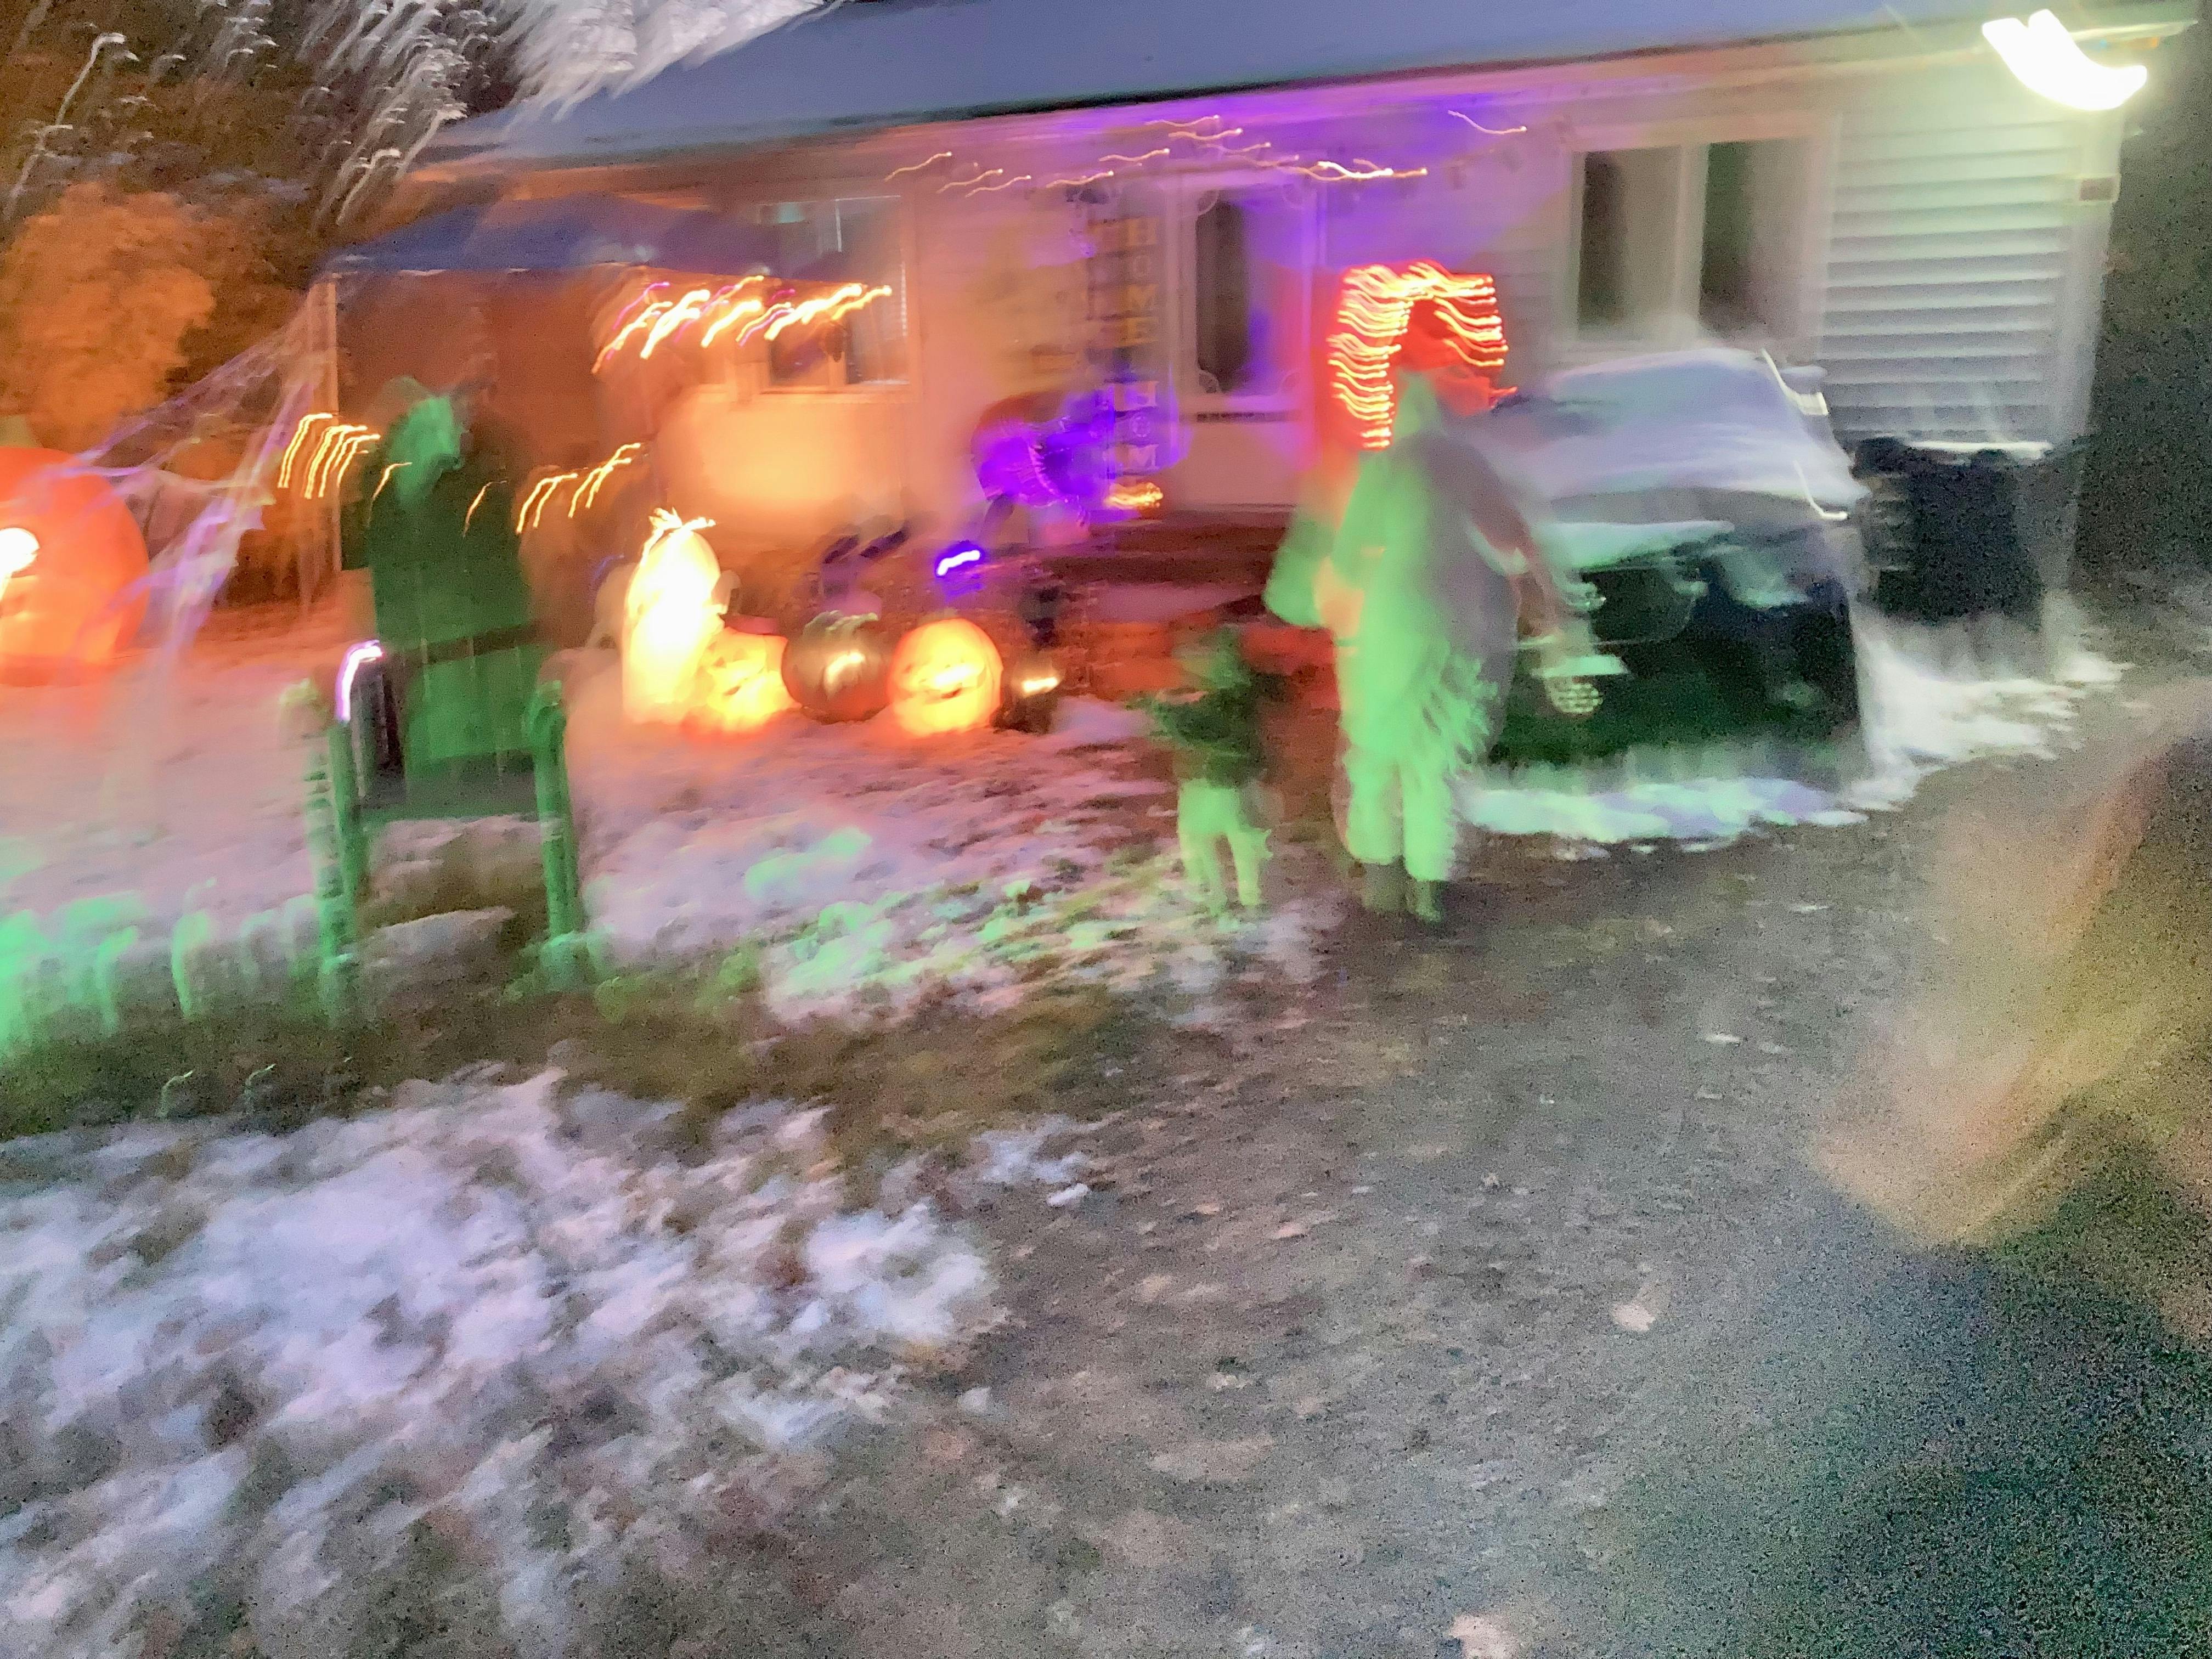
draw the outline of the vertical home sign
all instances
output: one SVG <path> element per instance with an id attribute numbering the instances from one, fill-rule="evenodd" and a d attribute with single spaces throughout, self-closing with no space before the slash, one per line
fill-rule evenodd
<path id="1" fill-rule="evenodd" d="M 1094 367 L 1110 417 L 1109 471 L 1118 477 L 1145 477 L 1162 470 L 1172 459 L 1167 453 L 1172 419 L 1161 359 L 1159 302 L 1161 283 L 1160 222 L 1157 217 L 1109 200 L 1095 207 L 1090 222 L 1091 246 L 1088 307 Z"/>

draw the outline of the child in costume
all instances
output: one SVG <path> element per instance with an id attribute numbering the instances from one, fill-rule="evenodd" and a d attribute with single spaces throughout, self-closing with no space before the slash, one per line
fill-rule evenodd
<path id="1" fill-rule="evenodd" d="M 1247 909 L 1261 902 L 1261 870 L 1267 854 L 1267 831 L 1261 823 L 1257 789 L 1266 765 L 1261 729 L 1261 708 L 1279 693 L 1275 681 L 1249 667 L 1235 631 L 1223 628 L 1204 647 L 1184 653 L 1183 662 L 1194 684 L 1187 692 L 1137 699 L 1137 706 L 1151 717 L 1155 737 L 1172 750 L 1179 783 L 1178 832 L 1185 876 L 1211 908 L 1226 908 L 1228 895 L 1219 858 L 1220 844 L 1227 843 L 1235 875 L 1237 903 Z"/>

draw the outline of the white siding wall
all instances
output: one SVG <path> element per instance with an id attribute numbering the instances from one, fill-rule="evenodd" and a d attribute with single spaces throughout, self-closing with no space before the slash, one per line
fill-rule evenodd
<path id="1" fill-rule="evenodd" d="M 1358 263 L 1425 258 L 1496 276 L 1511 344 L 1508 375 L 1525 384 L 1560 366 L 1695 338 L 1693 320 L 1630 337 L 1584 336 L 1576 324 L 1574 161 L 1580 150 L 1782 138 L 1802 143 L 1807 161 L 1798 307 L 1771 345 L 1784 358 L 1825 364 L 1838 434 L 1988 441 L 2064 438 L 2081 429 L 2094 361 L 2109 205 L 2081 202 L 2080 181 L 2116 173 L 2121 118 L 2062 110 L 2027 92 L 1990 53 L 1959 59 L 1794 64 L 1759 52 L 1649 63 L 1632 76 L 1562 69 L 1465 79 L 1466 95 L 1515 133 L 1486 137 L 1444 113 L 1458 96 L 1447 83 L 1409 92 L 1220 100 L 1212 112 L 1266 133 L 1280 152 L 1360 154 L 1428 168 L 1422 178 L 1317 186 L 1316 278 Z M 825 394 L 839 430 L 771 420 L 744 434 L 769 471 L 787 453 L 832 441 L 850 449 L 849 476 L 817 480 L 812 463 L 793 463 L 789 483 L 829 526 L 866 494 L 951 523 L 975 493 L 967 439 L 986 405 L 1062 376 L 1085 345 L 1079 211 L 1053 191 L 963 191 L 951 181 L 994 167 L 1020 177 L 1086 174 L 1112 143 L 1096 115 L 977 123 L 866 140 L 811 154 L 806 178 L 747 177 L 748 198 L 795 199 L 897 192 L 907 198 L 914 382 L 899 391 Z M 1276 420 L 1197 427 L 1191 456 L 1167 482 L 1177 504 L 1221 507 L 1290 500 L 1303 462 L 1310 386 Z M 1158 271 L 1163 337 L 1178 340 L 1190 262 L 1164 255 Z M 924 163 L 926 155 L 957 149 L 957 164 Z"/>
<path id="2" fill-rule="evenodd" d="M 1838 429 L 1853 435 L 1881 432 L 1966 441 L 2057 440 L 2080 430 L 2095 335 L 2108 208 L 2079 202 L 2080 179 L 2117 171 L 2118 118 L 2075 113 L 2034 97 L 1994 63 L 1866 77 L 1840 110 L 1819 356 L 1831 372 L 1829 395 Z"/>

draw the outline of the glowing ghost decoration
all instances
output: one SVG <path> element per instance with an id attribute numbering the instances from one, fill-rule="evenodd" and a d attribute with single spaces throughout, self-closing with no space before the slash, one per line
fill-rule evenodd
<path id="1" fill-rule="evenodd" d="M 722 630 L 722 574 L 714 554 L 697 532 L 713 521 L 685 519 L 658 509 L 628 589 L 621 653 L 623 701 L 625 716 L 638 722 L 678 723 L 693 705 L 696 679 L 708 648 Z"/>
<path id="2" fill-rule="evenodd" d="M 755 731 L 779 714 L 797 706 L 781 676 L 787 642 L 781 636 L 726 629 L 708 645 L 700 661 L 690 724 L 699 731 L 733 737 Z"/>
<path id="3" fill-rule="evenodd" d="M 922 736 L 974 730 L 989 726 L 999 714 L 1003 671 L 1000 653 L 987 634 L 975 623 L 958 617 L 944 617 L 921 624 L 902 638 L 893 659 L 890 679 L 890 713 L 901 729 L 911 735 Z"/>
<path id="4" fill-rule="evenodd" d="M 36 448 L 0 448 L 0 681 L 35 684 L 104 670 L 135 631 L 143 611 L 149 562 L 143 536 L 127 506 L 108 484 L 64 453 Z"/>

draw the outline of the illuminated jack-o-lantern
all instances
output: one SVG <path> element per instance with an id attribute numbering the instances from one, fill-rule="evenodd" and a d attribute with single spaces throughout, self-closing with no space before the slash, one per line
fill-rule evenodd
<path id="1" fill-rule="evenodd" d="M 37 683 L 104 670 L 138 626 L 144 607 L 149 562 L 142 534 L 129 509 L 105 481 L 63 453 L 35 448 L 0 448 L 0 682 Z"/>
<path id="2" fill-rule="evenodd" d="M 973 623 L 959 617 L 945 617 L 922 623 L 902 638 L 893 659 L 890 678 L 890 708 L 894 720 L 908 734 L 921 736 L 973 730 L 989 726 L 999 714 L 1003 672 L 1000 653 L 988 634 Z"/>
<path id="3" fill-rule="evenodd" d="M 712 550 L 697 532 L 708 520 L 684 520 L 666 511 L 655 511 L 649 536 L 629 585 L 621 656 L 623 710 L 631 720 L 676 723 L 691 708 L 697 673 L 707 649 L 722 631 L 720 565 Z"/>
<path id="4" fill-rule="evenodd" d="M 686 724 L 701 732 L 726 736 L 739 735 L 759 729 L 778 714 L 791 709 L 795 702 L 784 683 L 781 672 L 787 643 L 781 636 L 726 629 L 707 646 L 697 669 L 694 703 Z"/>
<path id="5" fill-rule="evenodd" d="M 1041 734 L 1052 730 L 1063 688 L 1064 673 L 1057 660 L 1048 653 L 1039 652 L 1019 657 L 1007 664 L 1004 673 L 999 724 L 1011 730 Z"/>
<path id="6" fill-rule="evenodd" d="M 781 664 L 784 684 L 801 709 L 817 720 L 839 722 L 866 720 L 884 709 L 888 699 L 895 637 L 878 619 L 829 613 L 813 619 L 791 642 Z"/>

